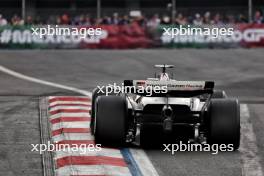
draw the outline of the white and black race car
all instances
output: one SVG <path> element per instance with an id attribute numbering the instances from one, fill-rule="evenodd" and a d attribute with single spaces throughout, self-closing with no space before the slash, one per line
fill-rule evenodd
<path id="1" fill-rule="evenodd" d="M 103 91 L 96 88 L 93 93 L 92 100 L 91 128 L 97 143 L 108 146 L 123 146 L 136 140 L 136 135 L 140 138 L 139 142 L 141 146 L 149 146 L 166 141 L 168 139 L 178 138 L 200 143 L 217 144 L 233 144 L 234 149 L 238 149 L 240 141 L 240 116 L 239 103 L 237 99 L 232 99 L 227 97 L 224 91 L 214 91 L 214 82 L 210 81 L 180 81 L 172 79 L 166 71 L 167 67 L 172 69 L 173 65 L 155 65 L 162 68 L 162 72 L 154 78 L 149 78 L 146 80 L 125 80 L 122 87 L 130 92 L 121 91 L 120 93 L 112 93 L 108 95 Z M 153 90 L 158 87 L 163 87 L 158 90 L 164 90 L 158 93 Z"/>

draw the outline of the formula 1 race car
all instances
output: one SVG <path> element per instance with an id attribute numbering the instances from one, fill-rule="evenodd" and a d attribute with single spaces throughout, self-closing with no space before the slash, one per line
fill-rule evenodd
<path id="1" fill-rule="evenodd" d="M 171 79 L 171 75 L 165 71 L 174 65 L 154 65 L 163 71 L 154 78 L 149 78 L 146 80 L 125 80 L 122 85 L 123 90 L 129 90 L 129 92 L 123 91 L 107 93 L 106 87 L 102 88 L 97 88 L 93 91 L 92 100 L 91 128 L 94 135 L 96 143 L 100 143 L 107 146 L 123 146 L 128 143 L 135 142 L 139 137 L 139 144 L 144 147 L 151 146 L 158 143 L 166 141 L 168 139 L 185 139 L 192 142 L 214 144 L 233 144 L 233 149 L 238 149 L 240 141 L 240 114 L 239 103 L 237 99 L 232 99 L 227 97 L 224 91 L 214 90 L 214 82 L 210 81 L 180 81 Z"/>

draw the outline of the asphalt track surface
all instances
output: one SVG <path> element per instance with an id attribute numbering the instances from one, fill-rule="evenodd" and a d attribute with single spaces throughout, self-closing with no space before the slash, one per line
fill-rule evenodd
<path id="1" fill-rule="evenodd" d="M 125 79 L 143 79 L 147 77 L 152 77 L 157 70 L 153 68 L 153 64 L 173 64 L 177 67 L 173 70 L 175 79 L 184 80 L 215 80 L 217 88 L 226 90 L 227 94 L 232 97 L 237 97 L 244 103 L 248 105 L 250 116 L 250 121 L 253 127 L 253 131 L 256 137 L 257 154 L 260 159 L 259 163 L 264 169 L 264 134 L 263 130 L 264 122 L 264 50 L 262 49 L 199 50 L 194 49 L 166 50 L 158 50 L 125 50 L 121 51 L 105 50 L 42 50 L 0 51 L 0 65 L 23 74 L 44 80 L 49 81 L 90 91 L 98 85 L 104 85 L 108 83 L 121 82 Z M 40 137 L 38 117 L 38 98 L 50 95 L 76 95 L 76 93 L 28 82 L 8 75 L 0 72 L 0 175 L 10 176 L 17 175 L 42 175 L 41 157 L 38 153 L 30 152 L 31 147 L 30 144 L 35 144 L 40 143 Z M 238 176 L 242 175 L 242 163 L 243 157 L 240 151 L 220 153 L 216 155 L 206 152 L 178 152 L 174 155 L 154 149 L 145 151 L 161 176 L 171 176 L 175 175 L 186 176 L 192 175 L 203 176 L 218 176 L 222 175 L 229 176 Z"/>

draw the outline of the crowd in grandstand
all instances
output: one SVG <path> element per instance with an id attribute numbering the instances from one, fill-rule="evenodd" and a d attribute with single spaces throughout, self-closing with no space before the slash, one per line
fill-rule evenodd
<path id="1" fill-rule="evenodd" d="M 171 17 L 167 15 L 161 16 L 156 14 L 149 18 L 145 17 L 141 15 L 137 16 L 131 16 L 127 15 L 121 16 L 117 13 L 115 13 L 111 16 L 105 16 L 100 19 L 92 18 L 88 15 L 80 15 L 72 17 L 66 14 L 54 16 L 50 16 L 49 18 L 44 20 L 38 17 L 33 18 L 32 16 L 27 16 L 24 21 L 20 16 L 16 15 L 9 19 L 7 19 L 2 15 L 0 13 L 0 26 L 11 25 L 20 25 L 43 24 L 47 24 L 70 25 L 89 25 L 100 24 L 111 25 L 109 24 L 122 25 L 129 24 L 133 22 L 136 22 L 143 26 L 155 27 L 161 24 L 172 24 L 172 23 L 181 25 L 190 24 L 198 25 L 207 24 L 225 24 L 244 23 L 248 23 L 248 20 L 246 16 L 242 14 L 237 15 L 239 16 L 229 15 L 224 15 L 217 13 L 212 15 L 209 11 L 203 14 L 196 13 L 195 15 L 191 16 L 186 16 L 180 13 L 176 14 L 175 21 L 173 22 L 171 21 Z M 261 11 L 257 10 L 254 14 L 252 23 L 262 24 L 264 21 L 263 15 Z"/>

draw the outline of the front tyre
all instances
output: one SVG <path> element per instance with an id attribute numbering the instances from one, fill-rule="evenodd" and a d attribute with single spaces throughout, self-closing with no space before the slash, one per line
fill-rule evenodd
<path id="1" fill-rule="evenodd" d="M 212 99 L 210 103 L 208 111 L 209 119 L 209 127 L 208 142 L 211 144 L 232 144 L 234 149 L 235 150 L 239 148 L 240 140 L 240 107 L 237 99 Z"/>
<path id="2" fill-rule="evenodd" d="M 97 101 L 95 109 L 95 122 L 94 126 L 95 130 L 94 137 L 95 135 L 95 142 L 103 145 L 104 146 L 115 146 L 119 147 L 124 145 L 125 144 L 127 129 L 127 118 L 128 114 L 127 109 L 127 104 L 126 99 L 125 97 L 117 96 L 100 96 Z"/>

